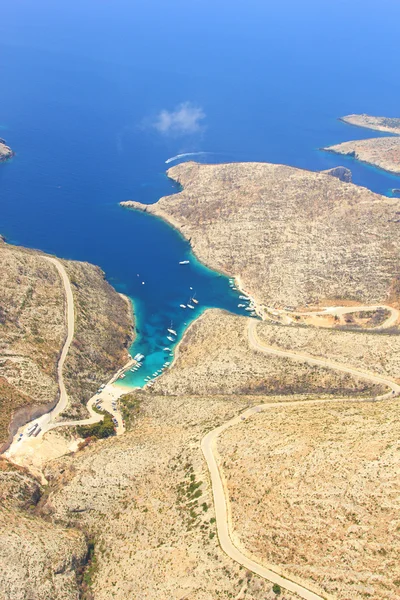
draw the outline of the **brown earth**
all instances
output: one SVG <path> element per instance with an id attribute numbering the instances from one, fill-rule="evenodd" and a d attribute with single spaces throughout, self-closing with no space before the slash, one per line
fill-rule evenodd
<path id="1" fill-rule="evenodd" d="M 224 397 L 205 398 L 198 396 L 164 397 L 139 392 L 131 394 L 126 403 L 135 404 L 135 417 L 130 430 L 123 436 L 98 442 L 85 448 L 74 456 L 68 456 L 48 464 L 46 472 L 49 484 L 47 501 L 42 506 L 42 513 L 63 525 L 82 527 L 95 541 L 95 567 L 90 570 L 91 592 L 95 600 L 149 599 L 154 600 L 209 600 L 235 598 L 239 600 L 273 600 L 272 584 L 248 572 L 229 559 L 220 549 L 216 533 L 215 518 L 207 469 L 202 457 L 200 441 L 208 430 L 230 418 L 252 400 L 248 398 Z M 294 596 L 283 591 L 279 598 L 289 600 Z"/>
<path id="2" fill-rule="evenodd" d="M 6 441 L 11 417 L 15 416 L 15 422 L 20 425 L 51 408 L 58 401 L 57 363 L 66 334 L 64 289 L 58 273 L 54 266 L 44 259 L 41 253 L 0 242 L 0 275 L 2 283 L 0 290 L 0 444 Z M 63 261 L 71 277 L 76 307 L 76 335 L 67 360 L 65 377 L 67 389 L 72 399 L 72 412 L 77 413 L 84 409 L 81 403 L 87 400 L 98 385 L 112 375 L 114 371 L 126 361 L 126 348 L 132 334 L 132 323 L 131 310 L 123 298 L 106 282 L 100 269 L 89 264 Z"/>
<path id="3" fill-rule="evenodd" d="M 273 563 L 306 582 L 315 583 L 339 600 L 361 600 L 367 597 L 373 600 L 395 600 L 399 599 L 400 581 L 399 459 L 400 413 L 399 401 L 381 403 L 337 403 L 275 407 L 251 417 L 225 431 L 220 438 L 218 449 L 228 492 L 235 540 L 260 562 Z"/>
<path id="4" fill-rule="evenodd" d="M 216 165 L 202 165 L 191 162 L 178 165 L 168 171 L 168 175 L 183 186 L 184 190 L 149 206 L 133 202 L 121 203 L 125 206 L 146 211 L 163 218 L 176 227 L 190 241 L 197 256 L 210 267 L 233 276 L 239 276 L 244 289 L 262 303 L 277 307 L 287 306 L 295 307 L 318 303 L 323 297 L 359 301 L 365 304 L 380 303 L 386 300 L 394 281 L 400 276 L 399 200 L 378 195 L 355 185 L 341 182 L 335 177 L 279 165 L 253 163 Z"/>
<path id="5" fill-rule="evenodd" d="M 370 164 L 395 174 L 400 175 L 400 137 L 381 137 L 362 140 L 351 141 L 328 147 L 324 150 L 338 154 L 352 157 L 363 162 Z M 399 212 L 396 219 L 399 219 Z"/>
<path id="6" fill-rule="evenodd" d="M 79 572 L 86 560 L 87 544 L 84 534 L 76 529 L 63 527 L 39 516 L 37 506 L 43 492 L 40 483 L 26 470 L 0 458 L 0 597 L 5 600 L 48 600 L 52 598 L 59 600 L 78 600 L 80 591 L 80 581 Z"/>
<path id="7" fill-rule="evenodd" d="M 220 394 L 248 395 L 259 394 L 263 395 L 320 394 L 349 395 L 368 394 L 372 395 L 385 391 L 381 387 L 333 370 L 255 351 L 249 347 L 247 327 L 249 319 L 235 316 L 218 310 L 209 310 L 189 327 L 183 338 L 173 368 L 154 381 L 153 393 L 172 395 L 191 394 L 210 396 Z M 274 345 L 280 334 L 283 340 L 287 331 L 287 345 L 295 349 L 302 344 L 298 342 L 297 333 L 301 341 L 309 329 L 283 327 L 260 321 L 257 328 L 261 339 Z M 325 341 L 326 348 L 321 344 L 320 355 L 329 357 L 330 348 L 335 348 L 334 342 L 330 345 Z M 318 354 L 317 343 L 314 354 Z M 396 367 L 398 362 L 393 358 Z M 350 349 L 346 356 L 347 361 Z"/>
<path id="8" fill-rule="evenodd" d="M 341 118 L 340 120 L 346 123 L 356 126 L 390 133 L 400 134 L 400 118 L 376 117 L 364 114 L 358 115 L 353 114 Z"/>

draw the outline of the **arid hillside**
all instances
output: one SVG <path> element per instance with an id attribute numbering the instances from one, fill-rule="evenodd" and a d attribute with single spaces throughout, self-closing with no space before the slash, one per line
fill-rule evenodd
<path id="1" fill-rule="evenodd" d="M 282 566 L 288 574 L 317 585 L 337 600 L 395 600 L 399 598 L 400 574 L 400 551 L 398 503 L 400 470 L 399 463 L 400 409 L 399 400 L 385 403 L 356 403 L 352 402 L 271 407 L 226 430 L 219 439 L 218 450 L 229 496 L 233 532 L 237 543 L 262 562 Z"/>
<path id="2" fill-rule="evenodd" d="M 0 242 L 0 325 L 1 329 L 0 378 L 0 446 L 7 440 L 10 421 L 14 415 L 14 424 L 21 424 L 51 408 L 58 400 L 57 362 L 66 334 L 65 301 L 63 284 L 55 267 L 45 259 L 43 254 Z M 126 361 L 126 348 L 132 335 L 132 312 L 127 303 L 105 280 L 101 270 L 89 264 L 64 261 L 69 273 L 74 294 L 76 314 L 76 333 L 67 362 L 65 377 L 67 388 L 72 400 L 71 413 L 79 413 L 83 410 L 82 402 L 88 399 L 97 386 L 107 378 Z"/>
<path id="3" fill-rule="evenodd" d="M 353 114 L 341 118 L 340 120 L 348 124 L 361 127 L 389 133 L 400 134 L 400 118 L 378 117 L 362 114 L 361 115 Z"/>
<path id="4" fill-rule="evenodd" d="M 94 560 L 84 577 L 95 600 L 149 599 L 154 600 L 208 600 L 236 598 L 240 600 L 273 600 L 272 584 L 249 572 L 227 557 L 219 546 L 210 483 L 200 447 L 200 441 L 207 431 L 230 418 L 251 401 L 247 398 L 231 397 L 206 398 L 198 396 L 164 397 L 139 392 L 130 394 L 126 401 L 134 415 L 130 430 L 125 435 L 98 442 L 73 455 L 49 463 L 46 472 L 49 483 L 47 500 L 41 505 L 42 513 L 61 525 L 78 526 L 86 531 L 94 542 Z M 294 600 L 294 596 L 282 590 L 279 600 Z"/>
<path id="5" fill-rule="evenodd" d="M 240 276 L 244 289 L 265 305 L 297 307 L 329 298 L 353 299 L 366 303 L 383 302 L 400 275 L 399 199 L 384 197 L 326 174 L 314 173 L 280 165 L 253 163 L 214 165 L 184 163 L 170 169 L 167 174 L 183 186 L 183 191 L 149 206 L 127 201 L 121 205 L 150 212 L 163 218 L 174 225 L 190 241 L 197 256 L 209 266 L 233 276 Z"/>
<path id="6" fill-rule="evenodd" d="M 63 527 L 40 517 L 38 507 L 44 490 L 38 481 L 26 470 L 0 458 L 0 597 L 5 600 L 25 600 L 29 599 L 42 600 L 78 600 L 81 585 L 80 571 L 85 564 L 88 551 L 87 542 L 83 533 L 76 529 Z"/>
<path id="7" fill-rule="evenodd" d="M 395 174 L 400 175 L 400 137 L 382 137 L 346 142 L 326 148 L 324 150 L 338 154 L 352 157 L 363 162 L 365 162 Z"/>
<path id="8" fill-rule="evenodd" d="M 385 391 L 384 389 L 361 379 L 326 368 L 295 361 L 285 357 L 275 356 L 254 350 L 249 346 L 248 327 L 250 319 L 234 316 L 218 310 L 208 311 L 189 327 L 182 340 L 174 366 L 162 376 L 155 380 L 154 393 L 210 395 L 222 394 L 259 395 L 285 395 L 290 399 L 291 394 L 372 395 Z M 280 335 L 284 341 L 286 331 L 295 348 L 297 340 L 296 332 L 302 340 L 303 329 L 296 328 L 292 329 L 259 321 L 257 329 L 261 338 L 266 338 L 268 345 L 274 345 L 276 337 Z M 323 356 L 330 353 L 327 341 L 321 345 L 319 353 L 317 347 L 313 354 Z M 346 354 L 345 361 L 349 360 Z"/>

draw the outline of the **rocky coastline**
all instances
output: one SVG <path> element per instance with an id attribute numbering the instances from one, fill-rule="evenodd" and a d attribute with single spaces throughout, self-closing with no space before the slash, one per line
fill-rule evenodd
<path id="1" fill-rule="evenodd" d="M 4 139 L 0 138 L 0 162 L 4 162 L 8 160 L 13 157 L 15 153 L 14 153 L 10 147 L 6 145 L 6 143 Z"/>

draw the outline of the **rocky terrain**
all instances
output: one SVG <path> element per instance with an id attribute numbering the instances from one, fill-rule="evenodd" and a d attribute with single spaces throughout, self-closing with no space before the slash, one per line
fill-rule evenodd
<path id="1" fill-rule="evenodd" d="M 259 561 L 279 565 L 306 582 L 314 582 L 333 598 L 359 600 L 366 598 L 373 600 L 395 600 L 399 599 L 400 571 L 399 517 L 398 510 L 400 468 L 399 463 L 400 407 L 398 400 L 384 403 L 334 403 L 314 405 L 278 406 L 253 416 L 225 431 L 219 440 L 218 450 L 228 492 L 235 540 Z"/>
<path id="2" fill-rule="evenodd" d="M 210 600 L 235 598 L 239 600 L 271 600 L 276 597 L 270 583 L 250 573 L 228 558 L 219 547 L 210 485 L 199 442 L 209 429 L 230 418 L 252 400 L 240 397 L 160 396 L 138 392 L 130 394 L 126 401 L 134 412 L 130 430 L 123 436 L 100 441 L 85 448 L 73 456 L 67 456 L 49 464 L 45 472 L 49 482 L 47 499 L 41 506 L 42 513 L 58 524 L 83 528 L 94 541 L 94 560 L 84 577 L 95 600 L 149 599 L 154 600 Z M 293 596 L 282 590 L 279 599 L 291 600 Z"/>
<path id="3" fill-rule="evenodd" d="M 375 166 L 395 174 L 400 175 L 400 137 L 383 137 L 346 142 L 325 148 L 327 151 L 342 155 L 349 156 L 361 161 Z"/>
<path id="4" fill-rule="evenodd" d="M 400 118 L 376 117 L 365 114 L 358 115 L 354 114 L 340 118 L 340 120 L 348 124 L 356 126 L 375 130 L 389 133 L 400 134 Z"/>
<path id="5" fill-rule="evenodd" d="M 64 527 L 40 516 L 39 506 L 44 490 L 38 481 L 26 470 L 0 458 L 0 597 L 6 600 L 25 600 L 29 599 L 42 600 L 56 599 L 61 600 L 79 600 L 81 587 L 80 572 L 86 562 L 88 547 L 84 534 L 77 529 Z"/>
<path id="6" fill-rule="evenodd" d="M 14 153 L 9 146 L 7 146 L 4 139 L 0 138 L 0 162 L 6 161 L 7 160 L 11 158 L 14 154 Z"/>
<path id="7" fill-rule="evenodd" d="M 325 368 L 294 361 L 290 359 L 266 354 L 254 350 L 249 347 L 248 333 L 247 328 L 249 319 L 239 317 L 217 310 L 212 310 L 205 313 L 188 328 L 179 347 L 178 354 L 173 367 L 155 381 L 153 392 L 176 395 L 185 394 L 210 396 L 219 394 L 248 395 L 274 395 L 311 394 L 355 395 L 368 393 L 372 395 L 383 390 L 363 380 Z M 271 338 L 271 346 L 276 342 L 277 333 L 289 331 L 289 340 L 292 329 L 259 321 L 258 328 L 260 337 Z M 303 333 L 302 329 L 295 328 L 292 333 L 293 340 L 297 340 L 295 332 Z M 326 343 L 325 353 L 329 355 L 329 347 Z M 394 359 L 396 367 L 398 359 Z"/>
<path id="8" fill-rule="evenodd" d="M 15 427 L 50 409 L 58 400 L 58 387 L 56 369 L 59 355 L 66 333 L 64 288 L 56 269 L 38 252 L 0 242 L 0 274 L 2 283 L 0 290 L 1 351 L 0 366 L 0 445 L 5 443 L 8 438 L 8 428 L 12 418 Z M 105 281 L 101 270 L 89 264 L 64 261 L 69 272 L 76 303 L 76 334 L 67 362 L 65 377 L 67 388 L 72 400 L 72 412 L 82 412 L 82 402 L 88 399 L 94 389 L 127 360 L 126 348 L 132 334 L 132 320 L 130 306 Z"/>
<path id="9" fill-rule="evenodd" d="M 146 211 L 162 217 L 177 228 L 190 241 L 197 256 L 209 266 L 230 275 L 239 276 L 243 288 L 261 303 L 278 307 L 286 306 L 297 307 L 329 298 L 358 300 L 366 304 L 384 301 L 400 275 L 399 199 L 382 197 L 367 190 L 325 174 L 315 173 L 280 165 L 254 163 L 215 165 L 202 165 L 191 162 L 178 165 L 168 171 L 168 175 L 183 186 L 183 190 L 152 205 L 142 205 L 136 202 L 123 202 L 124 206 Z"/>

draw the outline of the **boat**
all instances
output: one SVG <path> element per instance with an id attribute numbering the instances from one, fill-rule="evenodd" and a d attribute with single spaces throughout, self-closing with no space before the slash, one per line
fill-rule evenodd
<path id="1" fill-rule="evenodd" d="M 171 336 L 167 336 L 167 339 L 172 342 L 175 341 L 173 337 Z"/>
<path id="2" fill-rule="evenodd" d="M 248 311 L 253 311 L 253 308 L 249 307 L 246 307 L 245 310 Z"/>
<path id="3" fill-rule="evenodd" d="M 245 304 L 238 304 L 238 307 L 241 308 L 242 308 L 246 306 Z"/>
<path id="4" fill-rule="evenodd" d="M 186 305 L 182 304 L 180 304 L 180 307 L 184 309 L 186 309 Z"/>
<path id="5" fill-rule="evenodd" d="M 162 350 L 169 352 L 172 350 L 168 347 L 166 347 Z"/>
<path id="6" fill-rule="evenodd" d="M 248 297 L 243 295 L 239 295 L 239 299 L 248 300 L 250 299 Z"/>
<path id="7" fill-rule="evenodd" d="M 194 298 L 192 298 L 192 302 L 196 304 L 198 304 L 198 300 Z"/>
<path id="8" fill-rule="evenodd" d="M 188 303 L 187 306 L 188 308 L 194 310 L 194 306 L 192 304 Z"/>
<path id="9" fill-rule="evenodd" d="M 176 336 L 177 334 L 178 333 L 174 330 L 170 328 L 168 328 L 167 331 L 171 334 Z"/>
<path id="10" fill-rule="evenodd" d="M 179 263 L 180 265 L 184 265 L 189 264 L 189 260 L 183 260 L 185 261 L 180 261 Z"/>
<path id="11" fill-rule="evenodd" d="M 119 377 L 120 379 L 124 379 L 125 378 L 125 374 L 121 374 Z"/>

